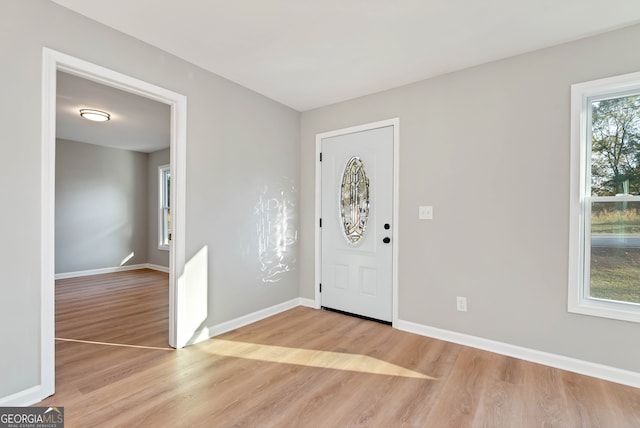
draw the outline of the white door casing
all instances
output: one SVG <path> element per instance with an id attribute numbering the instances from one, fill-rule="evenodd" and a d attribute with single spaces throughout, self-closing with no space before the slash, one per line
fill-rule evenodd
<path id="1" fill-rule="evenodd" d="M 186 129 L 186 97 L 182 95 L 137 79 L 45 47 L 42 56 L 42 161 L 41 228 L 42 232 L 41 271 L 41 353 L 40 357 L 41 373 L 40 384 L 27 396 L 21 396 L 16 399 L 17 404 L 37 402 L 54 393 L 55 377 L 54 332 L 54 260 L 55 146 L 56 72 L 59 70 L 167 104 L 171 106 L 170 162 L 172 166 L 172 184 L 175 190 L 172 195 L 174 238 L 171 243 L 170 260 L 169 315 L 169 336 L 170 346 L 184 347 L 189 337 L 188 331 L 183 331 L 186 312 L 184 275 L 185 257 L 185 213 Z"/>
<path id="2" fill-rule="evenodd" d="M 321 306 L 390 322 L 396 319 L 395 302 L 396 287 L 395 262 L 395 243 L 397 226 L 394 221 L 396 209 L 394 186 L 396 180 L 398 121 L 395 119 L 317 135 L 317 144 L 322 154 L 322 161 L 319 168 L 319 213 L 322 223 L 319 234 L 320 242 L 319 260 L 321 267 L 317 271 L 323 292 L 318 296 Z M 340 212 L 340 192 L 345 165 L 355 156 L 359 159 L 368 178 L 370 195 L 369 214 L 365 229 L 361 239 L 354 243 L 347 239 Z"/>

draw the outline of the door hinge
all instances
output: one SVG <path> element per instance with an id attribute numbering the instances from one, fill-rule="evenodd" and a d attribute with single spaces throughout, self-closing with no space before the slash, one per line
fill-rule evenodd
<path id="1" fill-rule="evenodd" d="M 322 285 L 320 282 L 319 287 L 319 291 L 321 294 L 322 290 Z"/>
<path id="2" fill-rule="evenodd" d="M 319 157 L 319 161 L 322 162 L 322 152 L 320 152 Z"/>
<path id="3" fill-rule="evenodd" d="M 322 227 L 322 218 L 320 218 L 319 221 L 319 227 Z"/>

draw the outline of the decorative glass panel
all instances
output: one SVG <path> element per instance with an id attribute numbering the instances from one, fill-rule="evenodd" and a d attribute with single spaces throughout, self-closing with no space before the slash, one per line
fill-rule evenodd
<path id="1" fill-rule="evenodd" d="M 362 238 L 368 221 L 370 200 L 369 181 L 363 163 L 360 158 L 354 156 L 348 161 L 343 174 L 341 188 L 340 210 L 344 233 L 349 242 L 355 244 Z"/>

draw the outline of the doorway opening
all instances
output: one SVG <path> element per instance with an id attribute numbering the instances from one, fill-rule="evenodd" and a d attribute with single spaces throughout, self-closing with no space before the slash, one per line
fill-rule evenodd
<path id="1" fill-rule="evenodd" d="M 160 246 L 164 222 L 170 228 L 169 180 L 162 181 L 157 172 L 160 165 L 165 166 L 168 177 L 170 154 L 170 106 L 166 104 L 66 73 L 57 71 L 56 91 L 55 252 L 56 303 L 55 308 L 56 343 L 67 340 L 168 347 L 168 310 L 169 236 Z M 107 120 L 99 122 L 83 118 L 82 112 L 87 110 L 104 112 Z M 66 365 L 60 364 L 59 345 L 56 350 L 58 371 Z"/>
<path id="2" fill-rule="evenodd" d="M 186 344 L 187 338 L 180 330 L 185 315 L 183 310 L 185 250 L 185 198 L 186 150 L 186 97 L 182 95 L 157 86 L 48 48 L 43 48 L 43 70 L 42 145 L 42 165 L 41 226 L 42 242 L 41 265 L 41 369 L 40 400 L 55 393 L 55 348 L 54 344 L 55 326 L 55 174 L 57 72 L 62 72 L 166 104 L 170 107 L 170 162 L 172 169 L 171 215 L 172 231 L 169 255 L 169 345 L 178 349 Z"/>

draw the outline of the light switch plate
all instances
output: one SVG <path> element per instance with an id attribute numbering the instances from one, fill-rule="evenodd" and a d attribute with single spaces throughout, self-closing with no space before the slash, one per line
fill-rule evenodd
<path id="1" fill-rule="evenodd" d="M 463 312 L 467 312 L 467 298 L 465 297 L 457 296 L 456 298 L 456 302 L 457 310 Z"/>
<path id="2" fill-rule="evenodd" d="M 433 219 L 433 207 L 431 206 L 420 206 L 419 209 L 419 219 L 424 220 L 428 220 Z"/>

